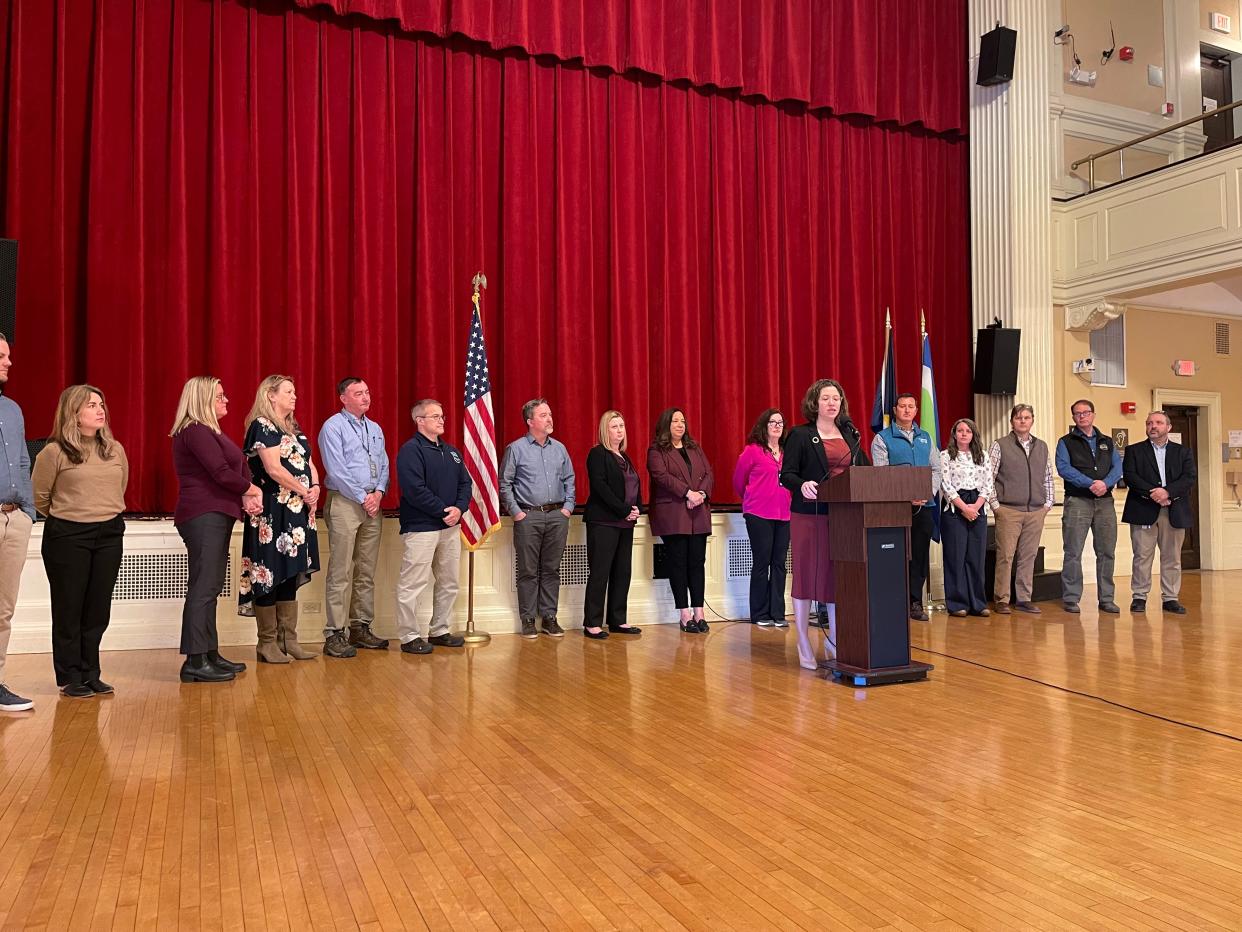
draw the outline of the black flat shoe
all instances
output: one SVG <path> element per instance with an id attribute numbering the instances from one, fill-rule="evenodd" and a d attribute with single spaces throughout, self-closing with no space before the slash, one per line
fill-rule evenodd
<path id="1" fill-rule="evenodd" d="M 1177 599 L 1164 601 L 1162 604 L 1162 611 L 1178 614 L 1186 614 L 1187 610 Z"/>
<path id="2" fill-rule="evenodd" d="M 608 625 L 608 631 L 612 633 L 626 635 L 641 635 L 641 628 L 631 625 Z"/>
<path id="3" fill-rule="evenodd" d="M 86 681 L 86 685 L 94 694 L 111 694 L 115 692 L 114 687 L 99 679 Z"/>
<path id="4" fill-rule="evenodd" d="M 63 686 L 60 690 L 62 696 L 73 698 L 94 698 L 96 692 L 91 687 L 84 683 L 77 683 Z"/>
<path id="5" fill-rule="evenodd" d="M 697 622 L 692 619 L 684 621 L 679 621 L 680 630 L 684 633 L 698 633 Z"/>
<path id="6" fill-rule="evenodd" d="M 593 633 L 585 627 L 581 630 L 585 638 L 599 640 L 607 639 L 609 635 L 608 631 L 602 629 Z"/>
<path id="7" fill-rule="evenodd" d="M 698 619 L 696 623 L 697 627 L 697 631 L 700 633 L 708 633 L 709 629 L 708 622 L 704 619 Z"/>

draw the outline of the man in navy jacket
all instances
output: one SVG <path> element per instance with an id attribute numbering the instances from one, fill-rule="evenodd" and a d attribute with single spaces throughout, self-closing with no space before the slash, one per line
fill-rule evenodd
<path id="1" fill-rule="evenodd" d="M 452 633 L 452 615 L 458 591 L 461 543 L 459 523 L 472 495 L 472 483 L 460 452 L 440 439 L 446 429 L 442 404 L 425 398 L 414 405 L 411 414 L 418 432 L 399 449 L 396 469 L 400 486 L 400 527 L 403 543 L 403 560 L 397 590 L 397 622 L 402 652 L 420 654 L 432 652 L 434 646 L 461 647 L 464 639 Z M 418 601 L 434 574 L 433 613 L 428 630 L 421 629 L 417 617 Z"/>
<path id="2" fill-rule="evenodd" d="M 1197 478 L 1195 462 L 1189 449 L 1168 439 L 1171 424 L 1166 412 L 1156 411 L 1148 415 L 1146 422 L 1147 440 L 1130 445 L 1125 451 L 1123 473 L 1128 489 L 1122 520 L 1130 525 L 1133 554 L 1131 612 L 1144 611 L 1151 584 L 1151 570 L 1155 549 L 1159 546 L 1161 563 L 1160 576 L 1163 610 L 1183 615 L 1187 611 L 1178 600 L 1181 576 L 1181 551 L 1186 529 L 1194 523 L 1190 495 Z"/>

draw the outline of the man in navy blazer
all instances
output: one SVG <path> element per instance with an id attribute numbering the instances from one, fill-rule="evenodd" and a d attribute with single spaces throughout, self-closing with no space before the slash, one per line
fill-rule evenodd
<path id="1" fill-rule="evenodd" d="M 1190 496 L 1198 475 L 1191 451 L 1181 444 L 1169 440 L 1170 419 L 1164 411 L 1155 411 L 1148 415 L 1145 426 L 1147 440 L 1130 445 L 1125 451 L 1123 473 L 1128 489 L 1122 520 L 1130 525 L 1133 554 L 1131 612 L 1143 612 L 1151 585 L 1151 570 L 1156 546 L 1160 551 L 1160 579 L 1163 610 L 1184 615 L 1187 609 L 1178 601 L 1181 577 L 1181 551 L 1186 529 L 1194 524 Z"/>

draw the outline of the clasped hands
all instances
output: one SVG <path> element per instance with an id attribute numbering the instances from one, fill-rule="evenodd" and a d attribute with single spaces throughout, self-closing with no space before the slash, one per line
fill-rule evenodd
<path id="1" fill-rule="evenodd" d="M 1163 507 L 1168 507 L 1171 503 L 1171 498 L 1167 490 L 1163 488 L 1155 488 L 1148 494 L 1152 501 Z"/>
<path id="2" fill-rule="evenodd" d="M 686 493 L 686 506 L 688 510 L 692 510 L 697 507 L 703 504 L 707 497 L 703 491 L 691 490 Z M 635 515 L 635 521 L 637 516 Z"/>

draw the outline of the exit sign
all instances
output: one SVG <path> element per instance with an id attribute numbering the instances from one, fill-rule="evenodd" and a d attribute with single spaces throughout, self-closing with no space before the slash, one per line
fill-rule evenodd
<path id="1" fill-rule="evenodd" d="M 1196 371 L 1196 365 L 1194 361 L 1190 360 L 1175 360 L 1172 367 L 1175 375 L 1185 377 L 1195 376 Z"/>

